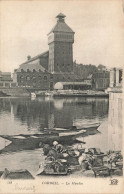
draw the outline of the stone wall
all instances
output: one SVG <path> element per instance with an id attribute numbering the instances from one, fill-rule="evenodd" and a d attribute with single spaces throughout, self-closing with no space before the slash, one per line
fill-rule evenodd
<path id="1" fill-rule="evenodd" d="M 24 88 L 0 88 L 0 92 L 1 91 L 6 94 L 11 96 L 20 97 L 24 97 L 22 96 L 26 97 L 30 96 L 30 92 L 27 92 L 29 91 Z"/>
<path id="2" fill-rule="evenodd" d="M 121 93 L 110 92 L 109 95 L 109 109 L 108 126 L 108 141 L 109 149 L 114 150 L 122 150 L 122 141 L 123 135 L 122 137 L 123 125 L 122 108 L 122 97 L 123 93 L 119 92 Z"/>

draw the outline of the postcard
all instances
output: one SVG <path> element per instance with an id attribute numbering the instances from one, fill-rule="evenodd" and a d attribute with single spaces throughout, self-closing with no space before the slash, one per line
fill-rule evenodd
<path id="1" fill-rule="evenodd" d="M 124 41 L 124 4 L 122 0 L 48 0 L 26 0 L 22 1 L 18 0 L 0 0 L 0 17 L 1 15 L 0 30 L 0 194 L 19 193 L 30 193 L 39 194 L 37 193 L 64 194 L 101 193 L 122 194 L 124 189 L 123 182 L 123 91 Z"/>

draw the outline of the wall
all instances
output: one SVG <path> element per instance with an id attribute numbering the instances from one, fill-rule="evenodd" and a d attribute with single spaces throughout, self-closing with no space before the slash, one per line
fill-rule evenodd
<path id="1" fill-rule="evenodd" d="M 54 56 L 55 54 L 54 59 L 54 71 L 57 72 L 73 72 L 73 56 L 72 43 L 58 42 L 55 43 L 54 52 L 55 52 Z"/>
<path id="2" fill-rule="evenodd" d="M 110 73 L 105 71 L 102 71 L 98 72 L 94 74 L 93 75 L 93 89 L 100 90 L 104 90 L 108 88 L 109 87 L 110 79 Z"/>
<path id="3" fill-rule="evenodd" d="M 123 119 L 122 114 L 122 97 L 123 93 L 119 92 L 121 93 L 110 92 L 109 95 L 109 111 L 108 134 L 108 141 L 109 149 L 114 150 L 122 150 L 122 137 L 123 139 L 122 133 L 123 129 L 122 122 L 123 124 L 122 117 Z"/>
<path id="4" fill-rule="evenodd" d="M 30 93 L 24 88 L 19 88 L 15 87 L 17 88 L 0 88 L 0 92 L 1 91 L 6 94 L 12 96 L 19 97 L 24 96 L 28 96 L 26 97 L 30 96 Z"/>
<path id="5" fill-rule="evenodd" d="M 38 88 L 42 90 L 48 90 L 49 88 L 49 86 L 50 74 L 46 72 L 47 73 L 42 72 L 38 72 L 37 71 L 33 72 L 17 72 L 17 78 L 18 86 L 24 86 L 28 87 L 27 86 L 35 88 Z"/>

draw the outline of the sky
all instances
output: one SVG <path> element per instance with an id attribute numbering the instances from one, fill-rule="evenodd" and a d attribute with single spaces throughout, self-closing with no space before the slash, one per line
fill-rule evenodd
<path id="1" fill-rule="evenodd" d="M 1 22 L 0 25 L 0 70 L 8 72 L 13 70 L 19 67 L 19 65 L 27 60 L 27 56 L 30 55 L 33 57 L 43 52 L 48 50 L 48 40 L 47 35 L 56 23 L 56 17 L 60 12 L 66 15 L 65 21 L 72 29 L 75 33 L 73 48 L 73 60 L 76 60 L 77 63 L 88 64 L 92 64 L 96 65 L 103 64 L 109 68 L 114 67 L 123 67 L 124 63 L 124 9 L 123 0 L 63 0 L 53 0 L 49 1 L 47 0 L 17 1 L 5 1 L 1 0 L 0 5 Z"/>

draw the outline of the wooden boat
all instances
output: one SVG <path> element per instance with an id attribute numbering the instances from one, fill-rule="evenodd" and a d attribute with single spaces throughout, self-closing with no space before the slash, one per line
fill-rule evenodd
<path id="1" fill-rule="evenodd" d="M 25 169 L 15 170 L 9 171 L 6 167 L 5 169 L 1 174 L 1 179 L 34 179 L 34 178 L 31 173 L 27 170 Z"/>
<path id="2" fill-rule="evenodd" d="M 51 171 L 47 172 L 43 171 L 39 174 L 37 175 L 43 175 L 47 176 L 45 175 L 52 176 L 62 176 L 70 174 L 69 173 L 68 169 L 67 171 L 63 172 L 49 172 Z"/>
<path id="3" fill-rule="evenodd" d="M 87 131 L 85 130 L 79 130 L 81 131 L 77 131 L 73 132 L 73 131 L 63 133 L 59 133 L 59 136 L 65 136 L 76 135 L 83 134 L 83 133 Z"/>
<path id="4" fill-rule="evenodd" d="M 81 129 L 77 129 L 75 128 L 74 130 L 61 128 L 58 128 L 59 130 L 52 128 L 54 129 L 44 129 L 43 133 L 35 134 L 28 134 L 10 135 L 0 135 L 0 137 L 1 137 L 10 141 L 12 142 L 0 151 L 0 153 L 9 152 L 15 152 L 21 150 L 32 150 L 36 148 L 39 148 L 39 144 L 41 141 L 44 145 L 45 144 L 53 145 L 53 141 L 57 141 L 61 144 L 66 145 L 71 145 L 75 143 L 86 143 L 76 139 L 81 136 L 83 137 L 94 134 L 98 133 L 97 129 L 98 127 L 97 125 L 96 127 L 86 128 Z"/>

